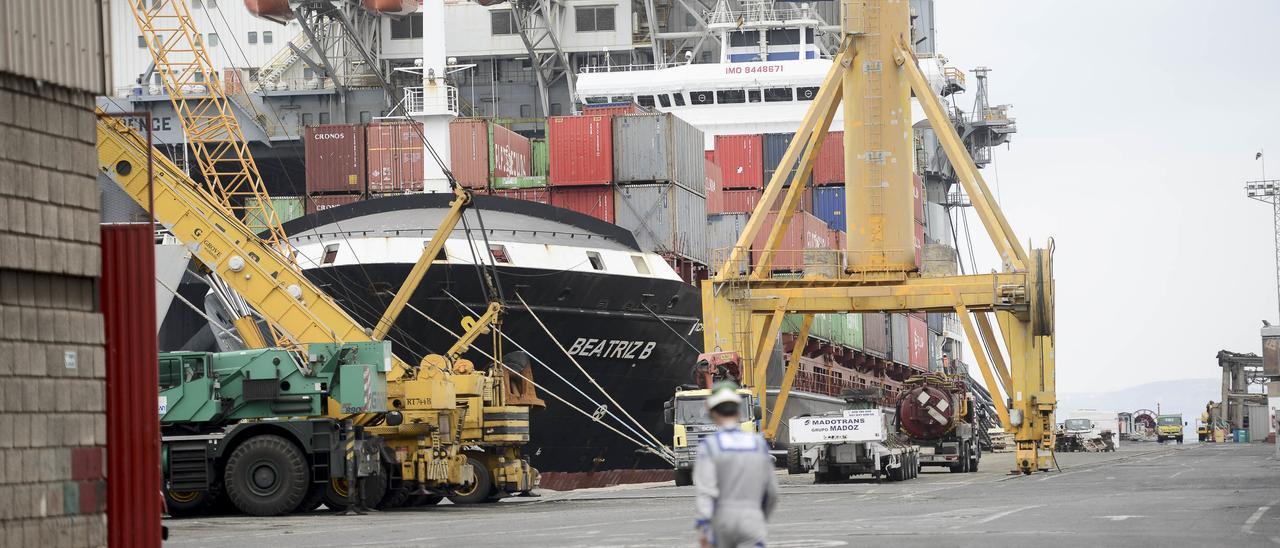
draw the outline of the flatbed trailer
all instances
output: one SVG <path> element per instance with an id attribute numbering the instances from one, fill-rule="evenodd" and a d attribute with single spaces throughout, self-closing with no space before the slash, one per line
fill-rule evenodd
<path id="1" fill-rule="evenodd" d="M 830 483 L 846 480 L 855 475 L 869 475 L 873 478 L 900 481 L 917 477 L 921 464 L 919 447 L 911 443 L 903 436 L 891 432 L 890 412 L 880 409 L 848 409 L 841 411 L 793 418 L 789 420 L 790 444 L 788 455 L 788 472 L 793 473 L 814 472 L 816 483 Z"/>

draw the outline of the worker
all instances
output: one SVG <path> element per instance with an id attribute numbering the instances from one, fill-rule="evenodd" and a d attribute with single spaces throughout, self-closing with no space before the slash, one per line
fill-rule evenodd
<path id="1" fill-rule="evenodd" d="M 746 547 L 763 546 L 766 535 L 766 521 L 777 504 L 777 486 L 768 446 L 761 435 L 740 430 L 740 409 L 742 401 L 733 382 L 716 384 L 706 401 L 709 415 L 719 430 L 712 435 L 704 437 L 699 446 L 693 476 L 696 495 L 697 528 L 702 547 Z"/>

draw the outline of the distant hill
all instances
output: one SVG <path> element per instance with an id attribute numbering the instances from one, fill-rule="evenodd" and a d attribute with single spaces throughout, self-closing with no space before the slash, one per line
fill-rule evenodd
<path id="1" fill-rule="evenodd" d="M 1081 409 L 1113 410 L 1117 412 L 1129 412 L 1145 408 L 1155 411 L 1158 403 L 1162 413 L 1182 413 L 1185 421 L 1189 423 L 1188 431 L 1193 440 L 1195 434 L 1194 425 L 1208 401 L 1219 401 L 1221 397 L 1221 378 L 1215 378 L 1159 381 L 1107 392 L 1087 393 L 1058 393 L 1059 403 L 1057 417 L 1058 422 L 1068 417 L 1071 411 Z"/>

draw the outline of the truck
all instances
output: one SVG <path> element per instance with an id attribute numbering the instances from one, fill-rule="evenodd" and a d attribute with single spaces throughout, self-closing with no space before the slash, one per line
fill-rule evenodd
<path id="1" fill-rule="evenodd" d="M 322 503 L 340 509 L 352 501 L 348 492 L 337 490 L 355 476 L 362 482 L 379 482 L 385 490 L 386 475 L 381 472 L 395 462 L 395 456 L 375 437 L 367 436 L 350 423 L 325 416 L 331 410 L 341 413 L 387 413 L 387 422 L 399 422 L 399 412 L 387 410 L 386 375 L 390 368 L 390 342 L 312 344 L 301 354 L 277 347 L 223 352 L 173 352 L 159 354 L 159 415 L 161 426 L 161 460 L 167 508 L 173 516 L 199 515 L 222 503 L 249 515 L 270 516 L 312 510 Z M 380 491 L 371 487 L 360 494 Z M 377 501 L 361 500 L 368 507 Z"/>
<path id="2" fill-rule="evenodd" d="M 678 487 L 692 485 L 693 471 L 698 449 L 702 439 L 716 431 L 716 425 L 711 422 L 705 403 L 714 383 L 727 380 L 737 382 L 740 370 L 740 356 L 735 352 L 714 352 L 700 354 L 694 368 L 694 377 L 697 383 L 684 385 L 677 388 L 672 398 L 664 403 L 664 422 L 673 426 L 673 442 L 675 483 Z M 740 426 L 743 431 L 758 432 L 761 412 L 752 390 L 740 387 L 736 392 L 743 400 Z"/>
<path id="3" fill-rule="evenodd" d="M 1089 452 L 1114 452 L 1119 446 L 1119 434 L 1121 426 L 1120 413 L 1094 409 L 1079 409 L 1063 414 L 1067 417 L 1056 431 L 1055 446 L 1056 450 L 1066 452 L 1084 451 Z"/>
<path id="4" fill-rule="evenodd" d="M 943 466 L 955 473 L 974 472 L 978 470 L 982 454 L 978 441 L 974 411 L 974 402 L 970 395 L 967 381 L 962 376 L 942 374 L 915 375 L 904 382 L 909 388 L 897 399 L 896 414 L 900 431 L 907 436 L 910 442 L 920 447 L 919 456 L 921 466 Z"/>
<path id="5" fill-rule="evenodd" d="M 813 471 L 815 483 L 831 483 L 849 479 L 852 475 L 867 474 L 878 480 L 901 481 L 917 477 L 921 465 L 919 448 L 894 428 L 894 410 L 880 407 L 882 396 L 879 390 L 846 390 L 843 396 L 846 402 L 846 409 L 813 415 L 803 415 L 789 419 L 788 471 L 794 473 Z"/>
<path id="6" fill-rule="evenodd" d="M 1161 414 L 1157 416 L 1157 441 L 1160 443 L 1167 441 L 1175 441 L 1180 445 L 1183 441 L 1183 429 L 1186 425 L 1182 418 L 1182 414 Z"/>

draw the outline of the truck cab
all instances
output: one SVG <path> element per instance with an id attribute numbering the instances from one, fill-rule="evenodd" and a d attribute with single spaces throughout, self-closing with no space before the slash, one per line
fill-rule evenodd
<path id="1" fill-rule="evenodd" d="M 1186 424 L 1183 420 L 1181 414 L 1162 414 L 1157 417 L 1157 441 L 1161 443 L 1167 440 L 1171 441 L 1175 441 L 1180 445 L 1183 441 L 1183 429 Z"/>
<path id="2" fill-rule="evenodd" d="M 691 485 L 693 469 L 698 447 L 702 438 L 715 432 L 716 428 L 708 414 L 705 402 L 711 393 L 711 389 L 685 388 L 676 391 L 672 399 L 665 403 L 664 416 L 665 421 L 673 426 L 673 449 L 676 456 L 675 469 L 675 481 L 677 486 Z M 736 391 L 743 400 L 740 428 L 749 432 L 757 432 L 760 413 L 752 392 L 747 389 L 740 389 Z"/>

